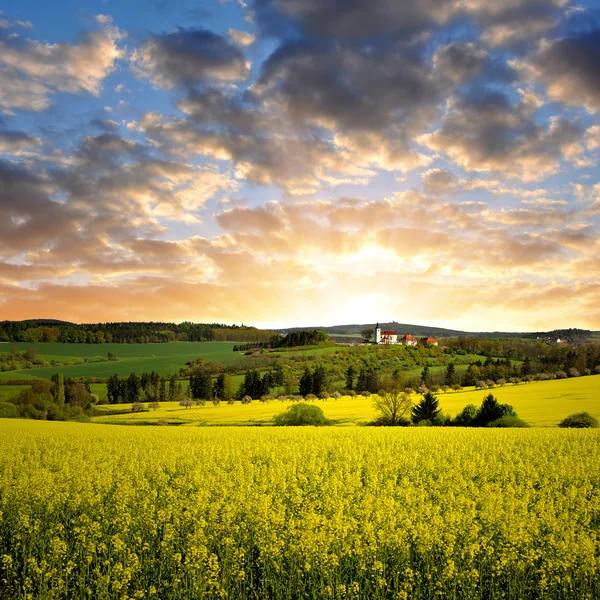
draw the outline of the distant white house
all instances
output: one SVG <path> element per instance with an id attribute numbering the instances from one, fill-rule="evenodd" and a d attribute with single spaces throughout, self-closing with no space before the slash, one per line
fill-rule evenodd
<path id="1" fill-rule="evenodd" d="M 410 334 L 406 334 L 400 337 L 397 332 L 390 330 L 381 330 L 378 322 L 374 329 L 374 340 L 376 344 L 383 345 L 395 345 L 416 346 L 417 343 L 430 344 L 436 346 L 438 345 L 438 341 L 434 338 L 430 337 L 423 338 L 418 341 Z"/>

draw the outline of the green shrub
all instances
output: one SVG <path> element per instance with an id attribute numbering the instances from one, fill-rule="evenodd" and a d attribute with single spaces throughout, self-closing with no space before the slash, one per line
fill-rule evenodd
<path id="1" fill-rule="evenodd" d="M 507 415 L 491 422 L 486 426 L 491 427 L 505 428 L 524 427 L 530 427 L 526 422 L 515 416 L 511 416 Z"/>
<path id="2" fill-rule="evenodd" d="M 18 411 L 17 407 L 13 404 L 9 402 L 0 402 L 0 418 L 14 418 L 18 417 Z"/>
<path id="3" fill-rule="evenodd" d="M 304 403 L 299 403 L 291 406 L 284 412 L 277 415 L 273 418 L 274 424 L 278 426 L 319 426 L 328 425 L 329 421 L 325 417 L 321 408 L 316 405 Z"/>
<path id="4" fill-rule="evenodd" d="M 455 425 L 459 426 L 468 427 L 472 426 L 476 420 L 479 414 L 479 408 L 472 404 L 468 404 L 470 405 L 465 406 L 461 412 L 457 416 L 454 421 Z"/>
<path id="5" fill-rule="evenodd" d="M 564 420 L 559 423 L 559 427 L 564 428 L 596 428 L 600 426 L 596 418 L 586 412 L 577 413 L 567 416 Z"/>

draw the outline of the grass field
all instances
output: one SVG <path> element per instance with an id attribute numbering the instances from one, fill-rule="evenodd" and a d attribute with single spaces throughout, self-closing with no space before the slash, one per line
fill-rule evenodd
<path id="1" fill-rule="evenodd" d="M 489 390 L 503 403 L 511 404 L 521 418 L 533 426 L 555 426 L 567 415 L 585 410 L 600 420 L 600 376 L 589 376 L 571 379 L 535 382 L 515 386 L 509 385 Z M 196 425 L 269 425 L 273 416 L 291 406 L 290 401 L 283 402 L 275 400 L 265 403 L 254 401 L 247 406 L 237 402 L 234 406 L 223 403 L 216 407 L 209 403 L 202 407 L 183 408 L 176 403 L 163 403 L 158 410 L 132 414 L 129 405 L 108 405 L 96 407 L 99 415 L 93 419 L 97 422 L 119 424 L 140 424 L 155 423 L 159 420 L 166 420 L 170 423 Z M 347 426 L 371 421 L 376 417 L 372 400 L 361 396 L 351 397 L 346 396 L 338 400 L 315 401 L 323 410 L 326 416 L 337 424 Z M 480 405 L 488 391 L 471 389 L 460 392 L 439 393 L 440 405 L 445 413 L 454 416 L 468 404 Z M 416 402 L 421 396 L 414 395 Z"/>
<path id="2" fill-rule="evenodd" d="M 135 370 L 137 373 L 155 371 L 162 375 L 178 371 L 187 361 L 202 357 L 210 361 L 217 361 L 228 364 L 240 359 L 240 354 L 232 351 L 235 344 L 231 342 L 175 342 L 171 343 L 141 344 L 55 344 L 41 343 L 37 344 L 21 343 L 0 345 L 0 351 L 7 351 L 14 346 L 21 350 L 36 348 L 40 357 L 50 360 L 57 360 L 78 357 L 86 358 L 106 357 L 109 351 L 119 359 L 115 361 L 82 364 L 69 366 L 40 368 L 0 373 L 0 380 L 23 379 L 30 377 L 48 378 L 59 370 L 67 377 L 108 377 L 115 373 L 125 377 Z"/>
<path id="3" fill-rule="evenodd" d="M 325 599 L 433 599 L 471 600 L 477 598 L 590 600 L 600 597 L 600 431 L 555 429 L 507 430 L 372 428 L 129 428 L 87 424 L 0 420 L 0 598 L 48 600 L 103 598 L 144 598 L 165 600 L 230 598 Z"/>

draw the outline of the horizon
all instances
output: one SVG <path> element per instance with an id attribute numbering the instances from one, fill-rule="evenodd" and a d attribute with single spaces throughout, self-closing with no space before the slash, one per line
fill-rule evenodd
<path id="1" fill-rule="evenodd" d="M 344 3 L 337 0 L 160 1 L 132 0 L 120 5 L 109 0 L 32 2 L 9 2 L 0 15 L 0 319 L 24 320 L 34 313 L 77 323 L 132 321 L 251 323 L 275 329 L 361 324 L 362 315 L 401 315 L 404 322 L 469 332 L 533 332 L 573 328 L 600 330 L 600 36 L 600 7 L 592 0 L 515 0 L 509 3 L 437 1 Z"/>
<path id="2" fill-rule="evenodd" d="M 476 330 L 458 329 L 442 325 L 426 323 L 405 323 L 394 320 L 380 320 L 373 322 L 373 328 L 376 323 L 393 325 L 394 324 L 411 327 L 424 328 L 429 327 L 437 329 L 444 329 L 456 331 L 467 334 L 471 333 L 475 334 L 486 333 L 494 334 L 499 333 L 550 333 L 555 331 L 583 329 L 576 327 L 552 327 L 541 330 L 522 330 L 496 329 Z M 302 328 L 319 330 L 320 329 L 358 325 L 363 326 L 370 326 L 370 322 L 337 323 L 329 324 L 294 324 L 290 325 L 280 324 L 271 325 L 267 324 L 253 324 L 238 322 L 233 322 L 213 321 L 212 323 L 228 326 L 236 326 L 254 328 L 261 330 L 273 330 L 298 329 Z M 100 324 L 116 323 L 124 321 L 101 321 L 95 320 L 78 322 L 58 319 L 32 318 L 18 319 L 16 322 L 37 321 L 60 321 L 77 325 Z M 168 321 L 177 325 L 186 322 L 198 324 L 206 323 L 201 321 L 193 321 L 189 319 L 184 319 L 177 321 Z M 124 322 L 138 323 L 147 322 L 133 320 Z M 147 321 L 160 323 L 162 321 Z M 5 321 L 14 321 L 7 318 Z M 11 343 L 9 342 L 0 342 L 1 343 Z M 586 329 L 593 332 L 594 330 Z"/>

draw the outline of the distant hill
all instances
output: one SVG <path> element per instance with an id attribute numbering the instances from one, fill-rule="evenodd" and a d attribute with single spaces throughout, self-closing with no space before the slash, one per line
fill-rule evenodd
<path id="1" fill-rule="evenodd" d="M 555 342 L 559 339 L 566 342 L 575 342 L 596 341 L 600 340 L 600 332 L 580 329 L 560 329 L 543 332 L 503 332 L 499 331 L 489 332 L 470 332 L 431 326 L 401 323 L 395 322 L 380 322 L 379 324 L 382 330 L 389 329 L 401 334 L 409 333 L 416 337 L 423 336 L 430 336 L 440 338 L 458 337 L 462 336 L 469 337 L 494 338 L 515 338 L 536 339 Z M 339 325 L 327 327 L 295 327 L 276 330 L 277 333 L 285 334 L 291 332 L 307 329 L 323 330 L 334 339 L 338 336 L 346 337 L 351 336 L 361 337 L 361 331 L 367 328 L 375 328 L 375 322 L 365 324 L 357 324 Z"/>

